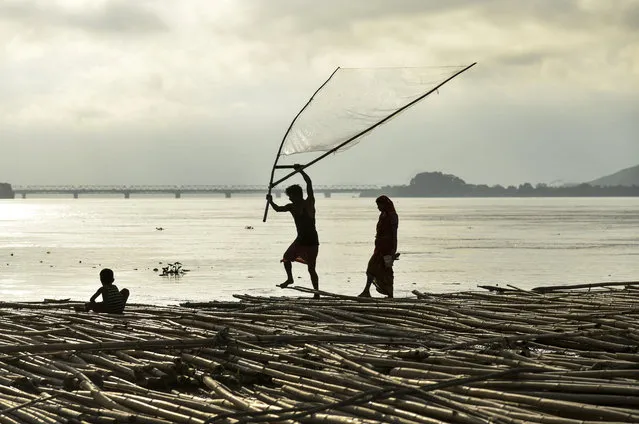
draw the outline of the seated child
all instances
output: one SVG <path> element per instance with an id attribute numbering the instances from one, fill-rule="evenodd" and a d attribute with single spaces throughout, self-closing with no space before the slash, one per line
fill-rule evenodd
<path id="1" fill-rule="evenodd" d="M 102 285 L 90 299 L 90 302 L 85 304 L 85 310 L 90 311 L 122 314 L 129 295 L 129 290 L 125 288 L 119 291 L 116 285 L 113 284 L 114 280 L 114 272 L 110 269 L 106 268 L 100 271 L 100 280 Z M 94 302 L 99 295 L 102 295 L 102 302 Z"/>

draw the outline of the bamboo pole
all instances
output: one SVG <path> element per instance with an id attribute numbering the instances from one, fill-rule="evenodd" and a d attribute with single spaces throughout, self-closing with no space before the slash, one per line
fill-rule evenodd
<path id="1" fill-rule="evenodd" d="M 532 296 L 522 293 L 506 293 L 498 296 L 464 292 L 379 302 L 364 302 L 328 296 L 318 302 L 303 298 L 243 296 L 241 302 L 208 305 L 196 312 L 187 308 L 140 305 L 132 308 L 126 318 L 76 313 L 62 309 L 1 309 L 0 346 L 8 349 L 0 354 L 0 399 L 7 408 L 56 394 L 59 398 L 20 408 L 20 417 L 0 414 L 0 422 L 74 421 L 107 422 L 136 420 L 155 424 L 168 422 L 166 412 L 206 421 L 211 417 L 220 417 L 220 422 L 285 419 L 307 422 L 369 421 L 382 418 L 387 422 L 414 422 L 416 413 L 426 420 L 453 421 L 444 415 L 454 410 L 456 419 L 499 422 L 505 424 L 536 422 L 547 424 L 576 424 L 600 417 L 601 422 L 633 421 L 639 410 L 637 388 L 639 354 L 633 352 L 639 338 L 639 291 L 606 292 L 593 290 L 589 293 Z M 232 322 L 219 344 L 201 344 Z M 496 370 L 525 366 L 514 375 L 492 374 Z M 403 332 L 404 337 L 383 337 L 383 333 Z M 210 377 L 219 394 L 204 382 Z"/>

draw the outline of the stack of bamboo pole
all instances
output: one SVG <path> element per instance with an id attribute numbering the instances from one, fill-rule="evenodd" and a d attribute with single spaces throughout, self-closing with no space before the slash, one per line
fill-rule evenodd
<path id="1" fill-rule="evenodd" d="M 236 295 L 239 301 L 183 304 L 180 308 L 129 304 L 124 315 L 75 312 L 76 302 L 30 303 L 0 303 L 0 423 L 229 423 L 245 422 L 400 423 L 534 423 L 563 424 L 605 422 L 639 422 L 639 305 L 639 291 L 627 287 L 589 290 L 508 290 L 446 294 L 414 293 L 416 297 L 403 299 L 365 299 L 322 293 L 322 299 Z"/>

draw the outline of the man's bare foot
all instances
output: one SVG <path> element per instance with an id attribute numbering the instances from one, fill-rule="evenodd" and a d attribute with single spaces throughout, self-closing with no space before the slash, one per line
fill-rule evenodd
<path id="1" fill-rule="evenodd" d="M 284 288 L 288 287 L 288 286 L 293 284 L 295 282 L 292 280 L 286 280 L 286 281 L 282 283 L 277 285 L 277 287 Z"/>
<path id="2" fill-rule="evenodd" d="M 360 297 L 370 298 L 371 296 L 370 292 L 368 290 L 365 290 L 360 294 L 357 296 Z"/>

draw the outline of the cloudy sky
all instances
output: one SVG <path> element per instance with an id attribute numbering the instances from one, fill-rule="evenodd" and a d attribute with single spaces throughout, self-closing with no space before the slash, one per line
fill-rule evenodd
<path id="1" fill-rule="evenodd" d="M 479 64 L 353 148 L 319 162 L 308 170 L 316 184 L 372 184 L 407 183 L 417 171 L 450 172 L 472 183 L 505 184 L 587 181 L 639 163 L 639 1 L 633 0 L 269 0 L 0 0 L 0 180 L 18 184 L 266 184 L 282 135 L 301 106 L 336 67 L 452 65 Z"/>

